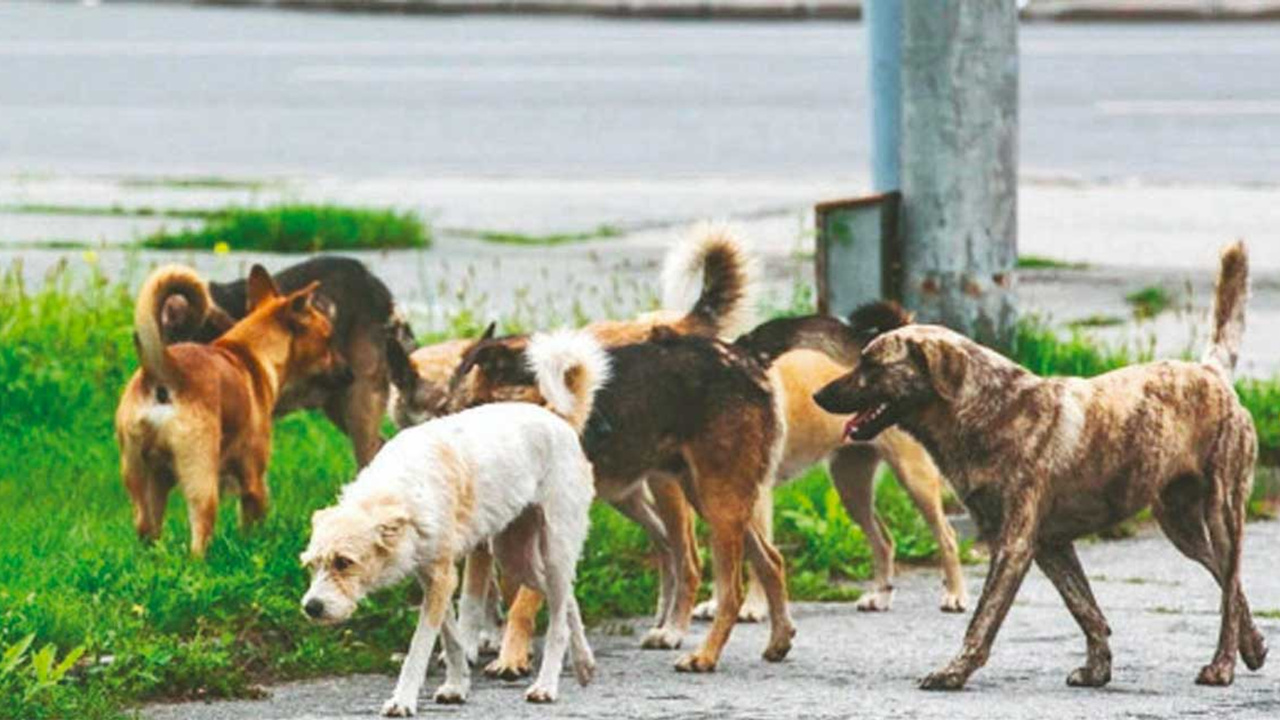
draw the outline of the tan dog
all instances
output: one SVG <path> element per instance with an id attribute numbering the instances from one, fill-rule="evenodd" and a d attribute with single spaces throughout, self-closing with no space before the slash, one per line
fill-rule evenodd
<path id="1" fill-rule="evenodd" d="M 213 531 L 223 481 L 239 486 L 242 520 L 248 524 L 266 515 L 268 498 L 265 474 L 270 451 L 271 418 L 282 384 L 294 376 L 341 376 L 344 367 L 330 348 L 331 321 L 311 304 L 317 282 L 286 296 L 280 294 L 268 272 L 255 264 L 248 279 L 250 314 L 211 344 L 182 343 L 166 346 L 161 339 L 159 317 L 165 298 L 181 293 L 195 312 L 203 315 L 211 305 L 206 286 L 192 270 L 174 265 L 156 270 L 142 287 L 135 311 L 135 336 L 141 367 L 128 382 L 115 416 L 123 479 L 133 503 L 135 529 L 142 540 L 158 538 L 168 494 L 175 485 L 181 486 L 190 515 L 192 554 L 203 556 Z"/>
<path id="2" fill-rule="evenodd" d="M 1033 560 L 1052 581 L 1087 638 L 1087 663 L 1068 676 L 1070 686 L 1104 686 L 1111 678 L 1110 630 L 1093 596 L 1072 544 L 1076 538 L 1103 530 L 1150 506 L 1161 528 L 1179 550 L 1207 568 L 1222 589 L 1221 628 L 1216 656 L 1199 673 L 1197 683 L 1221 686 L 1232 683 L 1237 652 L 1251 669 L 1261 668 L 1268 650 L 1255 625 L 1240 583 L 1242 536 L 1257 450 L 1254 422 L 1237 398 L 1231 379 L 1243 333 L 1248 276 L 1246 248 L 1237 242 L 1223 251 L 1215 301 L 1213 338 L 1201 363 L 1166 361 L 1129 367 L 1090 379 L 1038 377 L 1000 355 L 949 330 L 934 326 L 910 326 L 882 335 L 866 348 L 857 369 L 827 386 L 815 398 L 827 411 L 852 415 L 845 428 L 852 440 L 869 440 L 895 423 L 922 441 L 956 488 L 992 549 L 990 572 L 958 657 L 922 681 L 924 689 L 959 689 L 982 664 Z"/>

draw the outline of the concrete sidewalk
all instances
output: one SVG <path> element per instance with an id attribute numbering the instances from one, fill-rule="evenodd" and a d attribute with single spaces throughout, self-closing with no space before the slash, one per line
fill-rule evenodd
<path id="1" fill-rule="evenodd" d="M 266 180 L 250 186 L 211 188 L 150 184 L 103 177 L 0 177 L 0 207 L 51 205 L 65 208 L 180 209 L 266 204 L 285 200 L 409 208 L 430 219 L 438 237 L 429 251 L 354 252 L 388 283 L 399 301 L 410 310 L 418 332 L 448 331 L 451 319 L 464 311 L 479 319 L 505 317 L 527 327 L 546 327 L 594 318 L 626 316 L 656 304 L 658 268 L 665 251 L 695 220 L 729 218 L 765 264 L 764 312 L 788 308 L 813 285 L 812 201 L 855 194 L 865 183 L 856 177 L 817 180 L 752 178 L 619 179 L 493 178 Z M 1240 372 L 1261 378 L 1280 374 L 1280 334 L 1265 332 L 1280 322 L 1280 188 L 1268 186 L 1103 184 L 1027 179 L 1020 185 L 1020 254 L 1084 264 L 1089 267 L 1020 271 L 1019 293 L 1023 311 L 1044 316 L 1061 328 L 1085 318 L 1120 323 L 1086 331 L 1106 342 L 1153 350 L 1161 357 L 1197 352 L 1204 340 L 1218 247 L 1237 236 L 1249 240 L 1255 281 Z M 78 240 L 92 242 L 94 263 L 111 277 L 139 281 L 148 266 L 160 262 L 185 261 L 214 279 L 243 275 L 252 261 L 277 269 L 297 261 L 297 256 L 140 251 L 130 247 L 140 237 L 163 226 L 185 225 L 191 220 L 0 212 L 0 269 L 19 259 L 31 287 L 61 262 L 85 271 L 84 250 L 57 248 L 57 241 Z M 552 246 L 498 244 L 475 239 L 476 232 L 493 230 L 540 235 L 603 229 L 611 237 Z M 1150 321 L 1136 322 L 1124 296 L 1148 286 L 1162 286 L 1175 298 L 1174 309 Z"/>
<path id="2" fill-rule="evenodd" d="M 935 609 L 939 583 L 934 569 L 910 569 L 901 579 L 894 611 L 882 614 L 858 614 L 850 604 L 798 604 L 794 609 L 798 629 L 795 647 L 785 663 L 769 665 L 758 658 L 768 635 L 764 625 L 740 625 L 734 632 L 718 672 L 703 676 L 676 674 L 671 667 L 676 653 L 639 650 L 637 644 L 644 622 L 635 622 L 636 635 L 591 635 L 599 664 L 595 684 L 582 690 L 565 677 L 560 703 L 550 708 L 526 705 L 521 694 L 524 686 L 474 677 L 470 703 L 460 707 L 431 705 L 430 694 L 441 679 L 438 669 L 429 674 L 419 715 L 461 718 L 790 718 L 913 718 L 946 720 L 1210 717 L 1243 719 L 1280 717 L 1280 695 L 1273 666 L 1253 674 L 1240 665 L 1232 688 L 1206 688 L 1192 684 L 1198 669 L 1210 659 L 1217 639 L 1219 594 L 1205 570 L 1180 555 L 1163 537 L 1150 532 L 1131 540 L 1079 545 L 1082 563 L 1112 628 L 1113 682 L 1102 690 L 1069 688 L 1065 675 L 1083 661 L 1084 639 L 1050 583 L 1035 569 L 1028 575 L 988 663 L 960 693 L 925 693 L 914 688 L 918 678 L 946 662 L 958 649 L 969 615 L 946 615 Z M 148 720 L 279 720 L 374 718 L 395 682 L 387 676 L 360 676 L 289 684 L 274 688 L 267 700 L 157 706 L 143 709 Z M 1271 549 L 1280 543 L 1280 522 L 1260 522 L 1247 527 L 1243 583 L 1262 630 L 1274 644 L 1280 631 L 1280 574 L 1271 571 Z M 976 598 L 985 569 L 971 565 L 966 572 Z M 689 643 L 696 643 L 707 626 L 699 625 Z"/>
<path id="3" fill-rule="evenodd" d="M 148 2 L 176 4 L 267 7 L 300 10 L 403 14 L 444 14 L 580 15 L 587 16 L 679 19 L 707 18 L 724 19 L 857 19 L 861 17 L 863 0 L 122 0 L 128 2 Z M 1280 18 L 1280 0 L 1030 0 L 1021 11 L 1022 19 L 1036 21 L 1164 21 L 1267 20 Z"/>

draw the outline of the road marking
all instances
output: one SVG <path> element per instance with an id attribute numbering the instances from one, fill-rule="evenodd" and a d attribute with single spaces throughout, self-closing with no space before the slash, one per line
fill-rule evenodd
<path id="1" fill-rule="evenodd" d="M 604 67 L 526 66 L 507 65 L 477 67 L 473 66 L 406 66 L 396 67 L 374 66 L 323 65 L 298 67 L 290 75 L 290 79 L 297 82 L 366 83 L 404 83 L 419 82 L 442 83 L 470 83 L 483 82 L 496 83 L 634 83 L 687 81 L 697 75 L 685 69 L 670 67 L 625 68 L 616 66 Z"/>
<path id="2" fill-rule="evenodd" d="M 1105 115 L 1124 116 L 1193 116 L 1214 117 L 1237 116 L 1265 116 L 1280 115 L 1280 100 L 1156 100 L 1152 101 L 1099 101 L 1094 104 L 1095 110 Z"/>

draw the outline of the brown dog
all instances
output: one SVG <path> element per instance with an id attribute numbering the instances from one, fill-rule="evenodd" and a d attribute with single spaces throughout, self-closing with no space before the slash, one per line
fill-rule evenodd
<path id="1" fill-rule="evenodd" d="M 1072 544 L 1076 538 L 1111 527 L 1147 506 L 1177 549 L 1207 568 L 1222 589 L 1221 630 L 1216 655 L 1198 674 L 1197 683 L 1221 686 L 1232 683 L 1237 652 L 1251 670 L 1262 666 L 1267 652 L 1264 639 L 1255 626 L 1240 581 L 1242 534 L 1257 450 L 1255 424 L 1236 396 L 1231 379 L 1243 333 L 1248 277 L 1246 248 L 1238 242 L 1224 249 L 1215 300 L 1213 339 L 1201 363 L 1165 361 L 1125 368 L 1090 379 L 1040 378 L 998 354 L 939 326 L 912 326 L 884 334 L 868 346 L 857 369 L 823 389 L 815 400 L 831 413 L 852 414 L 845 429 L 852 440 L 868 440 L 896 423 L 923 442 L 957 490 L 992 549 L 988 578 L 958 657 L 922 681 L 924 689 L 958 689 L 987 659 L 995 637 L 1033 560 L 1054 584 L 1087 638 L 1087 663 L 1069 675 L 1069 685 L 1102 686 L 1111 679 L 1110 629 L 1095 601 Z"/>
<path id="2" fill-rule="evenodd" d="M 263 267 L 254 265 L 248 280 L 249 315 L 209 345 L 182 342 L 168 347 L 161 341 L 160 316 L 166 298 L 179 293 L 196 316 L 203 316 L 212 305 L 205 285 L 192 270 L 171 265 L 154 271 L 142 288 L 135 311 L 135 339 L 141 366 L 128 383 L 116 413 L 116 428 L 124 482 L 133 502 L 135 527 L 142 540 L 158 538 L 168 494 L 175 485 L 182 486 L 190 516 L 192 554 L 203 557 L 212 533 L 217 513 L 221 481 L 227 480 L 240 488 L 242 521 L 253 522 L 264 516 L 269 502 L 265 474 L 270 451 L 271 418 L 282 386 L 292 377 L 343 376 L 341 362 L 330 346 L 331 326 L 329 318 L 311 304 L 317 282 L 283 296 Z"/>
<path id="3" fill-rule="evenodd" d="M 351 382 L 335 383 L 327 376 L 293 376 L 280 388 L 274 411 L 277 417 L 302 409 L 322 409 L 332 422 L 350 438 L 358 464 L 364 467 L 382 445 L 381 428 L 389 396 L 389 366 L 407 364 L 407 354 L 416 347 L 411 330 L 396 308 L 388 287 L 361 262 L 348 257 L 322 255 L 306 259 L 275 274 L 272 279 L 282 291 L 289 294 L 317 282 L 321 285 L 314 302 L 330 317 L 332 326 L 331 345 L 351 370 Z M 243 278 L 228 283 L 210 282 L 206 286 L 212 302 L 207 311 L 197 314 L 183 293 L 166 296 L 161 313 L 161 333 L 165 342 L 212 342 L 249 312 L 247 281 Z"/>

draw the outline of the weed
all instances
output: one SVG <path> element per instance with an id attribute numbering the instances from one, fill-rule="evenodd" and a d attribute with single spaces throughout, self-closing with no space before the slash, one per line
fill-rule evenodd
<path id="1" fill-rule="evenodd" d="M 1028 255 L 1018 257 L 1016 265 L 1018 269 L 1031 270 L 1085 270 L 1090 267 L 1088 263 L 1066 261 L 1040 256 Z"/>
<path id="2" fill-rule="evenodd" d="M 184 177 L 132 177 L 121 180 L 119 184 L 123 187 L 146 188 L 224 190 L 259 190 L 267 187 L 273 183 L 267 181 L 229 178 L 210 176 L 186 176 Z"/>
<path id="3" fill-rule="evenodd" d="M 364 209 L 325 205 L 286 204 L 260 208 L 229 208 L 208 217 L 203 227 L 187 230 L 162 230 L 142 240 L 145 247 L 163 249 L 197 249 L 210 250 L 222 245 L 232 250 L 251 250 L 271 252 L 302 252 L 367 250 L 397 248 L 424 248 L 430 245 L 430 233 L 424 222 L 413 213 L 384 209 Z"/>
<path id="4" fill-rule="evenodd" d="M 1175 301 L 1173 294 L 1163 286 L 1148 286 L 1125 295 L 1125 299 L 1131 306 L 1135 317 L 1140 320 L 1153 318 L 1172 307 Z"/>
<path id="5" fill-rule="evenodd" d="M 1067 327 L 1072 329 L 1102 328 L 1119 326 L 1125 323 L 1125 319 L 1117 316 L 1111 315 L 1094 314 L 1068 322 Z"/>
<path id="6" fill-rule="evenodd" d="M 619 237 L 624 233 L 621 229 L 611 225 L 600 225 L 590 231 L 541 234 L 530 234 L 510 231 L 454 230 L 453 233 L 465 237 L 469 237 L 493 243 L 527 246 L 550 246 Z"/>
<path id="7" fill-rule="evenodd" d="M 207 219 L 228 212 L 223 210 L 181 209 L 159 209 L 147 206 L 126 207 L 118 204 L 107 206 L 90 206 L 47 204 L 17 204 L 0 206 L 0 213 L 63 216 L 157 218 L 194 219 Z"/>

